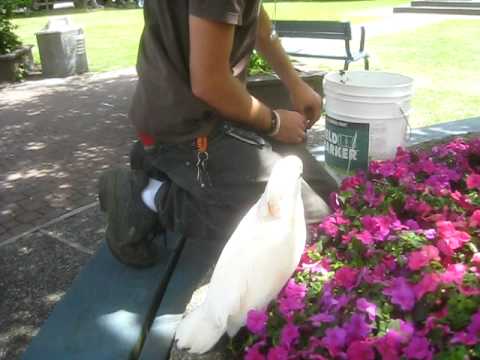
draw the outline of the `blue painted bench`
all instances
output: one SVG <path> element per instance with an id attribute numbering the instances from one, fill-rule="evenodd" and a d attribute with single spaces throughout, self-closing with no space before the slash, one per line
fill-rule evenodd
<path id="1" fill-rule="evenodd" d="M 165 239 L 166 247 L 163 253 L 164 258 L 161 263 L 151 269 L 137 270 L 124 266 L 115 260 L 104 245 L 82 270 L 63 299 L 58 304 L 22 357 L 25 360 L 167 360 L 177 324 L 196 287 L 215 262 L 221 252 L 221 245 L 204 239 L 195 241 L 169 232 Z M 459 135 L 471 132 L 480 132 L 480 118 L 473 118 L 414 130 L 409 145 L 454 135 Z M 323 160 L 324 149 L 320 146 L 310 149 L 319 161 Z"/>

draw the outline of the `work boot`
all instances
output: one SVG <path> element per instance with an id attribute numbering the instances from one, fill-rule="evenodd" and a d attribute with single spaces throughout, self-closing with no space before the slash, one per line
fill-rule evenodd
<path id="1" fill-rule="evenodd" d="M 153 265 L 159 260 L 159 249 L 153 241 L 158 225 L 157 214 L 148 208 L 143 202 L 141 195 L 142 191 L 148 184 L 148 178 L 144 172 L 140 170 L 114 169 L 106 171 L 100 178 L 99 185 L 99 198 L 101 210 L 105 212 L 107 216 L 106 241 L 113 255 L 124 264 L 136 267 L 148 267 Z"/>

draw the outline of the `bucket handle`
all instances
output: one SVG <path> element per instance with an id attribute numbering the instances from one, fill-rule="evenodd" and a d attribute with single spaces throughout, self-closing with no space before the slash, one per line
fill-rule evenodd
<path id="1" fill-rule="evenodd" d="M 408 112 L 404 109 L 403 104 L 405 103 L 395 103 L 395 105 L 397 105 L 402 116 L 402 117 L 406 124 L 407 130 L 405 137 L 405 141 L 409 141 L 411 137 L 412 130 L 411 126 L 409 122 Z"/>

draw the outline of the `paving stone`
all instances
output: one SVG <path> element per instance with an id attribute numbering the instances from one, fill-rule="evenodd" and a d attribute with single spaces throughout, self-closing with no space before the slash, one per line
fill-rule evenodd
<path id="1" fill-rule="evenodd" d="M 92 251 L 96 251 L 100 243 L 104 241 L 105 233 L 105 217 L 97 205 L 76 215 L 61 222 L 52 225 L 43 229 L 43 231 L 52 233 L 52 235 L 73 243 L 78 244 Z"/>
<path id="2" fill-rule="evenodd" d="M 41 214 L 37 213 L 39 212 L 29 211 L 25 211 L 25 212 L 18 214 L 15 218 L 17 222 L 24 224 L 28 224 L 41 217 Z"/>
<path id="3" fill-rule="evenodd" d="M 90 256 L 72 248 L 44 234 L 34 233 L 11 244 L 1 247 L 0 266 L 0 323 L 0 360 L 14 360 L 18 358 L 55 304 L 61 298 L 80 269 Z"/>

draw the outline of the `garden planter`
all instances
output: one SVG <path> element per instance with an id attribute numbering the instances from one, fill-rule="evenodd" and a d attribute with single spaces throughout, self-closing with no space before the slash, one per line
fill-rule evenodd
<path id="1" fill-rule="evenodd" d="M 250 93 L 264 103 L 273 108 L 292 109 L 288 91 L 282 83 L 280 79 L 274 75 L 266 74 L 268 75 L 258 75 L 249 77 L 247 83 L 247 87 Z M 325 73 L 321 72 L 305 72 L 301 74 L 301 78 L 305 81 L 315 90 L 319 93 L 323 94 L 322 84 Z"/>
<path id="2" fill-rule="evenodd" d="M 23 65 L 26 69 L 30 69 L 33 65 L 33 59 L 31 50 L 33 46 L 32 45 L 28 45 L 20 48 L 11 53 L 3 55 L 0 55 L 0 82 L 13 82 L 17 80 L 17 74 L 19 66 Z"/>

